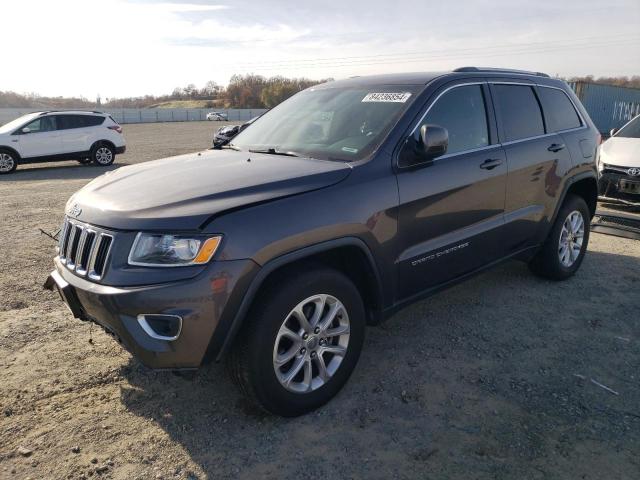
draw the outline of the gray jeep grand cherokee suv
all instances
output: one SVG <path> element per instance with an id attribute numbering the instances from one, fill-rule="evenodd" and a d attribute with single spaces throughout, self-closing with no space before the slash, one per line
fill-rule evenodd
<path id="1" fill-rule="evenodd" d="M 361 352 L 366 325 L 374 325 L 406 305 L 510 258 L 528 262 L 534 273 L 560 281 L 574 274 L 584 258 L 597 199 L 596 164 L 598 133 L 585 110 L 566 84 L 539 73 L 466 67 L 451 72 L 370 76 L 327 83 L 302 91 L 264 115 L 222 150 L 213 150 L 124 167 L 96 178 L 69 199 L 53 272 L 45 285 L 58 290 L 76 318 L 99 323 L 147 366 L 163 369 L 190 369 L 224 357 L 242 390 L 267 410 L 285 416 L 300 415 L 332 399 L 351 375 Z"/>

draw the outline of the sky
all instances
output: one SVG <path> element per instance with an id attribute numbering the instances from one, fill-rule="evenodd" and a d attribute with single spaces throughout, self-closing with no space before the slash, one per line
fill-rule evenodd
<path id="1" fill-rule="evenodd" d="M 452 0 L 448 1 L 328 0 L 316 1 L 294 0 L 22 0 L 0 2 L 5 59 L 0 89 L 51 96 L 120 97 L 163 94 L 191 83 L 201 88 L 209 79 L 225 86 L 234 73 L 249 73 L 318 79 L 382 73 L 445 70 L 468 65 L 527 69 L 565 77 L 591 74 L 597 76 L 640 75 L 640 0 L 524 0 Z"/>

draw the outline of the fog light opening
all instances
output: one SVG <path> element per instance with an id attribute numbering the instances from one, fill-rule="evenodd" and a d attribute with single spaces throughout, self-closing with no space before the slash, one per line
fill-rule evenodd
<path id="1" fill-rule="evenodd" d="M 138 322 L 146 333 L 151 337 L 158 340 L 169 341 L 174 341 L 179 337 L 182 327 L 182 318 L 176 315 L 156 314 L 142 314 L 137 317 Z"/>

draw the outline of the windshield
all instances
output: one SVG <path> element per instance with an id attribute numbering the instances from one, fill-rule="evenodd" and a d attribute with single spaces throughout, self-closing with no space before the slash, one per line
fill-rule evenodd
<path id="1" fill-rule="evenodd" d="M 416 96 L 419 86 L 393 85 L 377 85 L 364 87 L 314 88 L 302 91 L 263 115 L 248 128 L 233 139 L 232 146 L 244 150 L 264 151 L 270 153 L 283 152 L 323 159 L 348 161 L 359 160 L 373 152 Z"/>
<path id="2" fill-rule="evenodd" d="M 637 116 L 623 127 L 622 129 L 613 136 L 617 137 L 636 138 L 640 138 L 640 115 Z"/>
<path id="3" fill-rule="evenodd" d="M 2 134 L 11 132 L 19 127 L 23 124 L 36 117 L 40 114 L 38 113 L 32 113 L 20 117 L 0 127 L 0 133 Z"/>

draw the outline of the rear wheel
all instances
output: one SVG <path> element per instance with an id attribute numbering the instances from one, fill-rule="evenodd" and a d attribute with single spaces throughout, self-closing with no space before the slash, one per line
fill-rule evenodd
<path id="1" fill-rule="evenodd" d="M 579 269 L 585 254 L 588 244 L 590 229 L 590 212 L 583 198 L 575 195 L 568 195 L 558 214 L 556 220 L 546 241 L 529 265 L 532 271 L 538 275 L 555 280 L 563 280 L 569 278 Z"/>
<path id="2" fill-rule="evenodd" d="M 0 174 L 6 174 L 11 173 L 16 170 L 17 166 L 17 156 L 12 152 L 8 150 L 0 150 Z"/>
<path id="3" fill-rule="evenodd" d="M 229 359 L 229 365 L 232 376 L 243 392 L 251 399 L 272 413 L 284 416 L 298 416 L 320 407 L 337 394 L 352 373 L 361 352 L 365 327 L 365 311 L 358 290 L 346 276 L 336 270 L 321 267 L 287 276 L 263 293 L 251 309 L 250 316 Z"/>
<path id="4" fill-rule="evenodd" d="M 115 152 L 114 148 L 107 144 L 98 144 L 92 148 L 91 153 L 91 161 L 100 166 L 109 166 L 114 162 L 115 158 Z"/>

